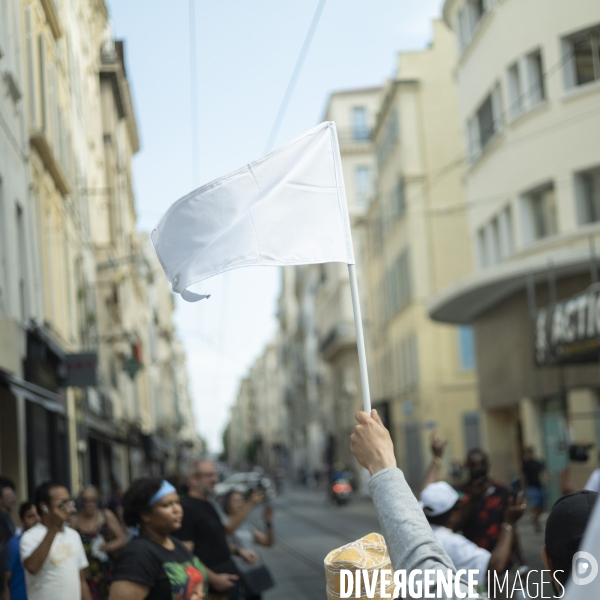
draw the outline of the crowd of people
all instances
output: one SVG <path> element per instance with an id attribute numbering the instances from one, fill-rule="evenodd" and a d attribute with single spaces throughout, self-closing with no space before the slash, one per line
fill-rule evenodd
<path id="1" fill-rule="evenodd" d="M 184 486 L 185 496 L 169 481 L 154 477 L 137 479 L 111 508 L 101 508 L 98 490 L 92 486 L 86 486 L 75 503 L 66 487 L 58 483 L 45 482 L 36 489 L 32 500 L 22 503 L 19 509 L 20 528 L 15 527 L 12 517 L 17 498 L 14 484 L 9 478 L 0 477 L 0 600 L 217 600 L 260 600 L 260 593 L 271 580 L 265 566 L 261 564 L 257 548 L 274 544 L 273 509 L 267 504 L 264 492 L 257 488 L 248 494 L 231 490 L 220 505 L 213 496 L 217 476 L 213 462 L 201 460 L 193 463 Z M 247 521 L 252 509 L 265 501 L 262 527 L 252 526 Z"/>
<path id="2" fill-rule="evenodd" d="M 274 544 L 273 511 L 260 487 L 246 493 L 233 489 L 217 502 L 213 494 L 218 475 L 212 462 L 200 460 L 192 463 L 184 482 L 150 478 L 136 479 L 123 495 L 111 496 L 110 507 L 102 507 L 97 488 L 86 485 L 75 502 L 64 485 L 48 482 L 38 486 L 31 500 L 22 503 L 18 509 L 19 527 L 12 520 L 18 498 L 12 480 L 0 477 L 0 600 L 258 600 L 271 583 L 267 568 L 260 563 L 259 548 Z M 511 567 L 524 565 L 515 525 L 530 505 L 534 527 L 540 529 L 540 516 L 545 508 L 544 466 L 531 447 L 524 452 L 521 477 L 510 489 L 489 477 L 490 461 L 483 450 L 470 450 L 465 461 L 468 480 L 452 485 L 440 479 L 445 443 L 434 437 L 431 446 L 432 457 L 418 501 L 396 465 L 392 441 L 375 410 L 369 415 L 359 412 L 350 450 L 370 475 L 369 487 L 395 569 L 478 570 L 477 586 L 483 592 L 490 574 L 501 574 Z M 571 574 L 573 559 L 579 549 L 597 500 L 600 469 L 580 492 L 563 486 L 564 496 L 554 504 L 546 521 L 541 556 L 558 597 L 562 595 Z M 262 527 L 247 522 L 251 512 L 263 502 Z"/>
<path id="3" fill-rule="evenodd" d="M 428 590 L 424 572 L 428 570 L 456 574 L 461 569 L 479 569 L 479 585 L 485 581 L 489 572 L 504 571 L 514 556 L 518 560 L 518 543 L 513 526 L 523 513 L 526 503 L 522 491 L 515 495 L 488 476 L 489 460 L 481 450 L 472 451 L 468 456 L 469 481 L 457 489 L 438 479 L 444 444 L 435 439 L 432 445 L 434 457 L 418 502 L 408 485 L 401 470 L 397 468 L 392 439 L 375 411 L 370 414 L 361 412 L 356 415 L 358 423 L 351 438 L 351 450 L 359 462 L 371 475 L 369 486 L 394 568 L 417 573 L 416 577 L 426 594 L 434 593 L 436 588 Z M 600 597 L 599 577 L 583 592 L 567 586 L 572 573 L 573 563 L 589 527 L 591 532 L 587 539 L 598 545 L 600 537 L 600 506 L 595 510 L 599 493 L 585 488 L 562 496 L 553 506 L 546 522 L 541 557 L 549 574 L 556 597 L 563 597 L 567 600 Z M 458 592 L 454 586 L 449 593 L 444 590 L 445 598 L 467 597 L 466 582 L 460 581 Z"/>

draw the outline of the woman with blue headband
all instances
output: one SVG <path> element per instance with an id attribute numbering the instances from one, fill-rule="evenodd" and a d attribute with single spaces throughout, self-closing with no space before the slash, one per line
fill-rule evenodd
<path id="1" fill-rule="evenodd" d="M 122 498 L 123 514 L 126 525 L 135 529 L 137 534 L 121 552 L 117 558 L 109 600 L 205 600 L 207 593 L 208 581 L 205 566 L 179 541 L 170 534 L 181 527 L 183 512 L 177 491 L 170 483 L 159 478 L 142 478 L 133 482 Z"/>

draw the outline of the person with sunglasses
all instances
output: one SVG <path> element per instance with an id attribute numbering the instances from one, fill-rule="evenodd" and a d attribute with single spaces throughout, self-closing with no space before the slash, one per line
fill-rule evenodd
<path id="1" fill-rule="evenodd" d="M 23 533 L 20 543 L 21 558 L 25 569 L 25 577 L 28 600 L 93 600 L 85 577 L 85 573 L 88 563 L 82 542 L 78 533 L 65 524 L 75 511 L 75 505 L 66 487 L 56 482 L 47 482 L 40 485 L 35 492 L 33 499 L 42 521 Z"/>

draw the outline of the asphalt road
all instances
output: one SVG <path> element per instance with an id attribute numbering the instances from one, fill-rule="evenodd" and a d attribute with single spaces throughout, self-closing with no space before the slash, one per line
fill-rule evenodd
<path id="1" fill-rule="evenodd" d="M 271 571 L 276 582 L 276 586 L 263 595 L 264 600 L 273 600 L 283 598 L 287 600 L 318 600 L 326 598 L 326 586 L 323 562 L 326 555 L 333 549 L 344 545 L 372 532 L 379 532 L 380 528 L 372 502 L 355 498 L 347 505 L 340 507 L 333 505 L 327 500 L 325 491 L 293 487 L 273 501 L 274 511 L 274 528 L 276 543 L 274 547 L 261 549 L 261 555 Z M 252 521 L 259 524 L 258 513 L 252 516 Z"/>
<path id="2" fill-rule="evenodd" d="M 381 532 L 372 502 L 354 498 L 347 506 L 339 507 L 331 504 L 326 497 L 325 491 L 300 487 L 290 488 L 273 502 L 274 510 L 274 528 L 276 543 L 273 548 L 261 548 L 261 555 L 271 571 L 277 585 L 262 596 L 264 600 L 321 600 L 326 598 L 326 586 L 323 562 L 326 555 L 333 549 L 344 545 L 372 532 Z M 543 569 L 539 554 L 544 534 L 534 532 L 530 515 L 525 515 L 517 525 L 521 546 L 525 560 L 531 569 Z M 260 513 L 258 508 L 250 518 L 258 526 Z M 545 597 L 552 597 L 552 592 L 548 582 L 545 586 Z"/>

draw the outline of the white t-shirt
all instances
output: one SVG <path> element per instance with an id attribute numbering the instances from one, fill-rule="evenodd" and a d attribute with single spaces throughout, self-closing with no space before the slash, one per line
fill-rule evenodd
<path id="1" fill-rule="evenodd" d="M 479 571 L 476 581 L 478 586 L 483 586 L 487 585 L 487 576 L 488 566 L 491 554 L 488 550 L 479 547 L 474 543 L 468 540 L 462 535 L 455 533 L 450 529 L 442 526 L 432 525 L 432 529 L 439 543 L 446 552 L 454 564 L 457 570 L 464 569 L 470 569 Z"/>
<path id="2" fill-rule="evenodd" d="M 89 566 L 80 536 L 75 530 L 65 526 L 62 532 L 57 533 L 53 541 L 49 554 L 38 573 L 33 575 L 24 568 L 28 600 L 81 600 L 80 570 Z M 47 528 L 43 524 L 38 523 L 22 535 L 20 542 L 21 560 L 25 561 L 39 546 L 47 534 Z"/>
<path id="3" fill-rule="evenodd" d="M 600 468 L 598 468 L 593 471 L 588 480 L 584 488 L 586 490 L 592 491 L 600 493 Z"/>

